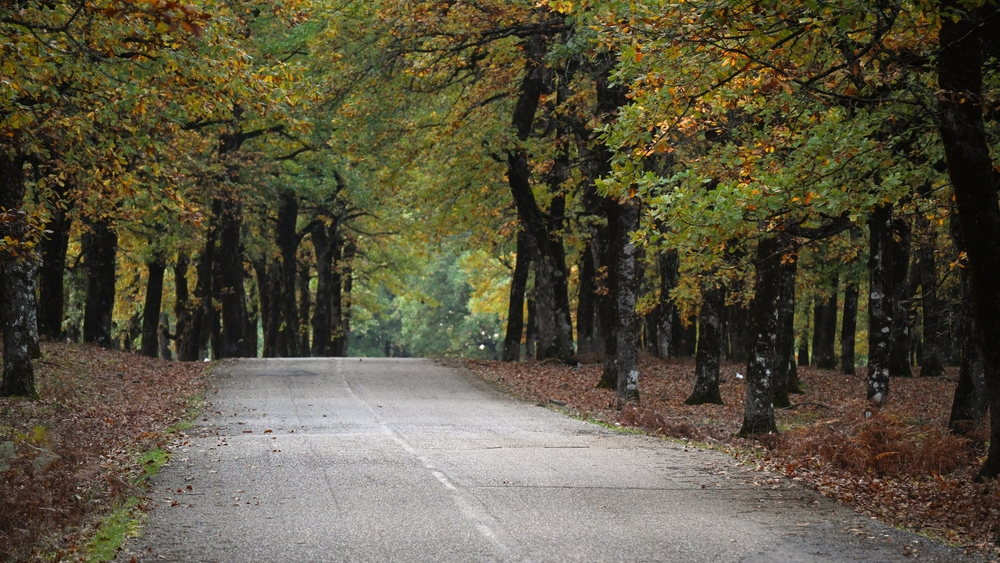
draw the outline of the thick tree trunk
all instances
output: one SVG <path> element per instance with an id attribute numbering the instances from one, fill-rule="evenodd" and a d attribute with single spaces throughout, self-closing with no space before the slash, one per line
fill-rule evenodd
<path id="1" fill-rule="evenodd" d="M 536 359 L 537 326 L 536 319 L 536 311 L 535 302 L 533 297 L 529 297 L 526 304 L 527 316 L 525 336 L 525 359 L 532 360 Z"/>
<path id="2" fill-rule="evenodd" d="M 39 270 L 38 330 L 41 337 L 58 341 L 62 336 L 62 326 L 64 311 L 64 278 L 71 220 L 63 209 L 54 209 L 52 218 L 45 226 L 46 232 L 40 243 L 41 256 L 42 260 Z"/>
<path id="3" fill-rule="evenodd" d="M 774 416 L 773 391 L 773 376 L 776 370 L 774 363 L 778 339 L 780 314 L 781 268 L 782 257 L 787 247 L 784 234 L 767 234 L 759 240 L 755 262 L 755 290 L 750 315 L 750 325 L 751 347 L 746 370 L 746 393 L 744 419 L 739 435 L 744 436 L 765 434 L 777 431 Z"/>
<path id="4" fill-rule="evenodd" d="M 0 382 L 0 396 L 16 396 L 35 397 L 37 393 L 32 362 L 32 349 L 37 347 L 37 324 L 35 294 L 35 267 L 28 256 L 13 256 L 0 254 L 0 330 L 3 334 L 3 373 Z M 17 242 L 25 241 L 28 234 L 27 216 L 21 209 L 25 195 L 24 158 L 19 156 L 12 158 L 0 153 L 0 210 L 18 215 L 13 221 L 0 222 L 0 239 L 7 237 Z"/>
<path id="5" fill-rule="evenodd" d="M 949 427 L 955 433 L 966 434 L 972 431 L 976 423 L 986 417 L 989 413 L 988 391 L 986 386 L 984 358 L 979 346 L 972 305 L 972 290 L 968 267 L 959 268 L 961 298 L 958 314 L 963 321 L 961 335 L 961 353 L 959 375 L 959 381 L 955 391 L 949 419 Z M 953 212 L 950 216 L 950 231 L 957 251 L 961 253 L 966 251 L 958 213 Z"/>
<path id="6" fill-rule="evenodd" d="M 194 311 L 189 296 L 187 275 L 189 264 L 189 257 L 181 252 L 174 267 L 175 289 L 175 305 L 174 309 L 175 321 L 175 341 L 177 360 L 182 361 L 199 361 L 198 336 L 193 320 Z"/>
<path id="7" fill-rule="evenodd" d="M 582 362 L 590 363 L 601 359 L 596 345 L 599 322 L 598 312 L 599 306 L 596 281 L 597 273 L 597 267 L 592 247 L 593 241 L 589 240 L 581 255 L 578 297 L 577 320 L 577 357 Z"/>
<path id="8" fill-rule="evenodd" d="M 518 231 L 515 264 L 512 276 L 509 298 L 508 317 L 502 356 L 502 360 L 506 362 L 519 362 L 524 323 L 524 299 L 530 268 L 531 261 L 527 236 L 523 231 Z M 580 310 L 584 309 L 584 298 L 586 272 L 582 272 L 581 276 L 580 295 Z M 582 330 L 584 323 L 581 319 L 578 323 Z M 581 334 L 581 343 L 583 338 Z"/>
<path id="9" fill-rule="evenodd" d="M 920 294 L 922 317 L 922 352 L 919 360 L 921 377 L 938 377 L 944 373 L 944 367 L 941 340 L 942 332 L 937 295 L 937 279 L 935 259 L 935 231 L 928 220 L 922 215 L 918 214 L 916 220 L 921 232 L 917 252 L 919 279 L 921 287 Z"/>
<path id="10" fill-rule="evenodd" d="M 656 354 L 658 358 L 665 359 L 671 355 L 676 345 L 674 338 L 674 325 L 679 315 L 677 308 L 670 296 L 670 292 L 677 286 L 679 274 L 679 259 L 676 251 L 660 252 L 657 258 L 657 267 L 660 283 L 658 300 L 655 311 L 656 335 Z"/>
<path id="11" fill-rule="evenodd" d="M 870 279 L 870 293 L 868 309 L 869 324 L 868 353 L 867 399 L 877 406 L 881 406 L 887 401 L 889 392 L 890 360 L 893 307 L 892 295 L 893 291 L 893 204 L 883 204 L 875 207 L 868 220 L 870 233 L 869 271 Z"/>
<path id="12" fill-rule="evenodd" d="M 889 376 L 894 377 L 912 377 L 910 358 L 912 331 L 909 302 L 913 293 L 907 283 L 910 261 L 910 228 L 904 219 L 894 217 L 892 222 L 893 234 L 891 248 L 891 262 L 890 273 L 892 282 L 891 301 L 891 340 L 889 358 Z"/>
<path id="13" fill-rule="evenodd" d="M 166 312 L 161 312 L 159 316 L 157 329 L 158 357 L 163 360 L 172 360 L 172 356 L 170 348 L 169 318 Z"/>
<path id="14" fill-rule="evenodd" d="M 254 351 L 250 350 L 250 340 L 247 334 L 248 314 L 244 284 L 244 268 L 240 234 L 242 222 L 242 205 L 236 193 L 230 193 L 221 202 L 222 213 L 219 217 L 219 254 L 216 262 L 220 285 L 218 291 L 221 304 L 222 336 L 222 348 L 220 357 L 229 358 L 254 357 Z"/>
<path id="15" fill-rule="evenodd" d="M 0 257 L 0 330 L 3 336 L 3 374 L 0 383 L 0 396 L 14 396 L 35 397 L 37 394 L 32 363 L 33 351 L 38 347 L 37 334 L 32 328 L 32 323 L 36 323 L 35 308 L 35 266 L 31 260 L 24 258 Z M 8 224 L 5 229 L 0 230 L 0 235 L 8 236 L 17 228 Z"/>
<path id="16" fill-rule="evenodd" d="M 163 283 L 166 266 L 165 260 L 161 257 L 157 257 L 147 264 L 148 278 L 143 313 L 141 354 L 153 358 L 158 358 L 159 346 L 158 331 L 163 291 Z"/>
<path id="17" fill-rule="evenodd" d="M 313 336 L 310 354 L 314 357 L 325 357 L 330 356 L 333 296 L 333 265 L 334 247 L 337 238 L 335 233 L 328 233 L 328 227 L 321 221 L 315 221 L 311 227 L 311 234 L 317 273 L 316 302 L 311 322 Z"/>
<path id="18" fill-rule="evenodd" d="M 859 295 L 857 281 L 848 281 L 845 285 L 845 291 L 843 315 L 841 329 L 841 348 L 840 365 L 841 375 L 855 375 L 855 345 Z"/>
<path id="19" fill-rule="evenodd" d="M 117 235 L 105 220 L 90 223 L 83 236 L 82 249 L 86 271 L 86 298 L 84 318 L 84 342 L 93 343 L 105 348 L 112 348 L 112 327 L 115 298 L 116 266 L 116 257 L 118 245 Z"/>
<path id="20" fill-rule="evenodd" d="M 991 15 L 995 17 L 997 7 L 989 5 L 971 14 L 964 11 L 964 4 L 953 0 L 942 2 L 942 8 L 955 10 L 941 19 L 939 38 L 941 48 L 938 59 L 939 86 L 942 92 L 939 98 L 939 125 L 961 222 L 961 230 L 966 246 L 976 332 L 983 357 L 991 413 L 991 436 L 988 457 L 980 472 L 980 477 L 996 477 L 1000 472 L 1000 350 L 995 340 L 1000 331 L 1000 209 L 990 153 L 984 127 L 982 100 L 983 32 L 977 19 Z"/>
<path id="21" fill-rule="evenodd" d="M 719 387 L 722 334 L 722 318 L 725 302 L 725 289 L 711 284 L 704 292 L 702 304 L 699 314 L 699 335 L 696 359 L 694 388 L 690 396 L 686 399 L 685 404 L 691 405 L 706 404 L 723 404 Z"/>
<path id="22" fill-rule="evenodd" d="M 608 351 L 600 387 L 610 386 L 616 390 L 619 405 L 639 400 L 638 382 L 639 378 L 638 362 L 639 324 L 635 309 L 638 289 L 637 285 L 638 251 L 631 239 L 631 234 L 639 225 L 641 203 L 636 197 L 613 205 L 609 210 L 609 227 L 614 224 L 614 229 L 609 229 L 611 236 L 610 256 L 615 256 L 610 274 L 610 286 L 614 307 L 614 321 L 609 330 L 613 343 L 609 342 Z M 612 223 L 610 217 L 616 218 Z"/>
<path id="23" fill-rule="evenodd" d="M 835 369 L 837 364 L 835 347 L 836 339 L 836 324 L 838 308 L 837 301 L 837 293 L 839 289 L 839 275 L 834 275 L 830 288 L 831 294 L 828 299 L 824 300 L 817 299 L 815 306 L 813 344 L 813 362 L 819 369 Z"/>
<path id="24" fill-rule="evenodd" d="M 794 328 L 796 281 L 798 260 L 797 255 L 790 252 L 790 256 L 784 257 L 779 267 L 780 271 L 779 316 L 774 363 L 775 369 L 773 385 L 773 404 L 779 408 L 791 405 L 788 393 L 802 393 L 794 353 Z"/>
<path id="25" fill-rule="evenodd" d="M 282 355 L 289 357 L 299 357 L 299 316 L 296 304 L 297 253 L 299 244 L 296 228 L 298 212 L 298 201 L 293 191 L 283 191 L 279 197 L 279 205 L 276 228 L 276 242 L 281 254 L 279 285 L 272 294 L 276 297 L 276 302 L 280 316 L 280 334 Z"/>

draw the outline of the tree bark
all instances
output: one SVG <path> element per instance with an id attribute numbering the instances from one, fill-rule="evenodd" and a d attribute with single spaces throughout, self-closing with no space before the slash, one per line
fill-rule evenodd
<path id="1" fill-rule="evenodd" d="M 992 478 L 1000 474 L 1000 348 L 994 339 L 1000 332 L 1000 216 L 993 167 L 983 121 L 982 68 L 985 61 L 982 42 L 981 19 L 996 13 L 996 7 L 989 4 L 975 13 L 964 12 L 964 5 L 956 0 L 942 2 L 942 9 L 955 11 L 941 18 L 940 49 L 938 60 L 939 87 L 943 93 L 939 96 L 939 127 L 944 146 L 949 175 L 953 186 L 969 263 L 969 272 L 976 332 L 985 367 L 985 379 L 992 413 L 990 447 L 987 459 L 978 475 L 984 478 Z"/>
<path id="2" fill-rule="evenodd" d="M 921 289 L 920 297 L 922 316 L 922 341 L 919 376 L 924 377 L 937 377 L 943 375 L 944 369 L 941 340 L 942 327 L 940 322 L 939 305 L 937 297 L 937 278 L 935 258 L 935 239 L 936 233 L 929 220 L 918 213 L 916 219 L 920 237 L 917 252 L 919 278 Z"/>
<path id="3" fill-rule="evenodd" d="M 876 406 L 881 406 L 887 401 L 889 392 L 890 360 L 893 307 L 893 278 L 892 274 L 893 256 L 893 207 L 890 202 L 875 207 L 868 220 L 870 233 L 869 271 L 870 279 L 870 293 L 868 309 L 869 323 L 867 392 L 865 397 Z"/>
<path id="4" fill-rule="evenodd" d="M 220 252 L 216 262 L 220 285 L 218 289 L 221 306 L 222 334 L 222 348 L 220 357 L 227 358 L 253 357 L 255 353 L 249 348 L 250 340 L 247 334 L 248 314 L 244 284 L 244 270 L 240 234 L 242 222 L 242 205 L 237 194 L 231 190 L 221 200 L 221 213 L 219 217 L 219 246 Z"/>
<path id="5" fill-rule="evenodd" d="M 280 317 L 281 356 L 294 357 L 299 356 L 299 314 L 296 304 L 296 289 L 297 255 L 299 240 L 296 230 L 298 211 L 298 202 L 294 192 L 287 190 L 280 193 L 276 229 L 276 242 L 281 255 L 279 285 L 272 290 Z"/>
<path id="6" fill-rule="evenodd" d="M 755 295 L 751 305 L 750 320 L 751 347 L 746 370 L 746 393 L 744 419 L 739 435 L 748 436 L 777 432 L 774 416 L 773 391 L 773 378 L 776 368 L 774 364 L 780 321 L 781 261 L 787 245 L 784 234 L 766 234 L 759 240 L 755 262 Z"/>
<path id="7" fill-rule="evenodd" d="M 909 301 L 912 294 L 909 290 L 907 279 L 910 263 L 910 228 L 904 219 L 893 217 L 892 223 L 893 235 L 890 247 L 890 255 L 891 265 L 889 270 L 892 282 L 890 305 L 891 309 L 891 336 L 888 368 L 890 377 L 912 377 L 910 358 L 910 351 L 912 336 Z"/>
<path id="8" fill-rule="evenodd" d="M 847 281 L 845 285 L 845 291 L 843 315 L 841 329 L 841 346 L 840 369 L 842 375 L 855 375 L 855 345 L 859 295 L 857 281 Z"/>
<path id="9" fill-rule="evenodd" d="M 148 357 L 157 358 L 159 354 L 159 345 L 158 332 L 163 291 L 163 283 L 166 266 L 165 260 L 158 255 L 152 261 L 147 263 L 148 278 L 143 313 L 141 354 Z"/>
<path id="10" fill-rule="evenodd" d="M 331 355 L 331 346 L 332 310 L 334 298 L 333 267 L 334 247 L 337 243 L 336 226 L 329 228 L 323 221 L 317 220 L 311 225 L 311 234 L 317 273 L 316 302 L 311 322 L 313 335 L 311 349 L 311 356 L 316 357 L 326 357 Z M 333 233 L 328 231 L 332 229 Z"/>
<path id="11" fill-rule="evenodd" d="M 309 264 L 303 259 L 299 264 L 299 270 L 297 279 L 299 300 L 298 317 L 298 335 L 297 357 L 305 357 L 309 355 L 310 345 L 309 323 L 310 311 L 312 304 L 312 298 L 310 293 L 309 284 L 311 277 L 311 269 Z"/>
<path id="12" fill-rule="evenodd" d="M 963 321 L 961 335 L 961 351 L 959 375 L 959 381 L 955 391 L 949 419 L 949 429 L 958 434 L 969 434 L 977 422 L 985 418 L 989 413 L 989 400 L 985 377 L 985 367 L 984 358 L 979 346 L 972 305 L 972 289 L 968 267 L 959 268 L 961 296 L 959 315 Z M 961 227 L 961 220 L 957 212 L 952 212 L 950 216 L 950 230 L 957 252 L 965 252 L 966 248 Z"/>
<path id="13" fill-rule="evenodd" d="M 774 405 L 780 408 L 791 405 L 788 393 L 801 393 L 801 391 L 794 351 L 794 328 L 796 281 L 798 261 L 797 253 L 790 249 L 782 258 L 779 268 L 780 281 L 781 285 L 778 304 L 779 314 L 774 363 L 775 371 L 773 386 Z"/>
<path id="14" fill-rule="evenodd" d="M 691 394 L 684 402 L 689 405 L 710 404 L 724 404 L 719 387 L 722 337 L 722 318 L 725 302 L 725 289 L 710 283 L 704 292 L 701 309 L 699 313 L 699 335 L 696 359 L 694 388 Z"/>
<path id="15" fill-rule="evenodd" d="M 169 318 L 166 312 L 160 312 L 157 330 L 158 356 L 160 359 L 169 361 L 173 359 L 170 347 L 170 337 Z"/>
<path id="16" fill-rule="evenodd" d="M 32 349 L 37 347 L 37 324 L 35 294 L 35 267 L 30 257 L 25 255 L 15 256 L 0 254 L 0 330 L 3 334 L 3 373 L 0 382 L 0 396 L 18 396 L 33 397 L 37 396 L 32 359 Z M 12 158 L 0 153 L 0 211 L 16 214 L 13 220 L 0 222 L 0 238 L 9 237 L 16 242 L 23 242 L 27 237 L 29 228 L 26 215 L 21 209 L 25 195 L 24 158 L 19 155 Z"/>
<path id="17" fill-rule="evenodd" d="M 187 274 L 189 265 L 189 257 L 184 253 L 180 253 L 174 267 L 175 291 L 175 302 L 174 309 L 175 323 L 174 336 L 177 360 L 182 361 L 198 361 L 198 339 L 194 329 L 192 306 L 189 295 Z"/>
<path id="18" fill-rule="evenodd" d="M 528 297 L 526 307 L 527 315 L 525 335 L 525 359 L 534 360 L 537 358 L 536 353 L 537 333 L 536 312 L 535 302 L 533 297 Z"/>
<path id="19" fill-rule="evenodd" d="M 106 220 L 91 222 L 83 236 L 82 249 L 86 271 L 86 298 L 84 318 L 84 342 L 93 343 L 105 348 L 112 348 L 112 327 L 115 298 L 116 268 L 116 257 L 118 245 L 117 235 Z"/>
<path id="20" fill-rule="evenodd" d="M 502 356 L 502 360 L 506 362 L 515 362 L 520 360 L 520 351 L 524 325 L 524 300 L 527 283 L 530 271 L 530 261 L 529 244 L 523 231 L 518 231 L 515 264 L 512 275 L 509 299 L 508 316 Z M 586 284 L 586 271 L 581 273 L 580 292 L 580 311 L 584 311 L 584 301 L 593 302 L 584 296 Z M 582 329 L 585 324 L 583 320 L 578 320 L 578 326 Z M 579 315 L 586 313 L 578 313 L 578 319 L 586 318 Z M 584 339 L 581 333 L 580 342 Z"/>
<path id="21" fill-rule="evenodd" d="M 39 270 L 38 331 L 41 337 L 55 341 L 62 337 L 62 324 L 64 313 L 64 277 L 71 221 L 66 212 L 57 206 L 52 212 L 52 217 L 45 227 L 46 232 L 40 243 L 41 263 Z"/>
<path id="22" fill-rule="evenodd" d="M 817 299 L 815 304 L 813 346 L 813 362 L 819 369 L 835 369 L 837 364 L 835 346 L 836 341 L 837 299 L 837 293 L 839 289 L 839 275 L 834 274 L 831 284 L 831 294 L 827 300 Z"/>
<path id="23" fill-rule="evenodd" d="M 614 229 L 609 229 L 611 236 L 610 255 L 614 257 L 610 274 L 610 286 L 614 307 L 614 322 L 608 326 L 612 341 L 607 344 L 608 354 L 599 388 L 610 386 L 615 389 L 619 406 L 631 401 L 639 401 L 638 381 L 639 377 L 638 363 L 639 323 L 635 308 L 637 297 L 638 251 L 630 236 L 639 226 L 641 203 L 636 197 L 627 200 L 614 203 L 609 210 L 609 227 L 614 224 Z"/>
<path id="24" fill-rule="evenodd" d="M 679 316 L 677 308 L 670 296 L 670 292 L 677 286 L 679 271 L 679 259 L 676 251 L 668 251 L 660 253 L 657 257 L 657 268 L 659 275 L 659 296 L 655 311 L 656 335 L 656 354 L 658 358 L 665 359 L 671 355 L 676 345 L 674 330 L 675 323 Z"/>

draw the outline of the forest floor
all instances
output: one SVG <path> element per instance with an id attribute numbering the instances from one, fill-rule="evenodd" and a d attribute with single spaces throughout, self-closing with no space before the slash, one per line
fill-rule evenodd
<path id="1" fill-rule="evenodd" d="M 724 365 L 721 389 L 725 405 L 685 406 L 683 402 L 692 387 L 693 360 L 643 360 L 640 406 L 615 411 L 613 392 L 595 388 L 601 366 L 467 361 L 467 367 L 514 395 L 583 418 L 697 442 L 729 452 L 758 469 L 777 472 L 884 521 L 955 544 L 1000 555 L 1000 484 L 971 482 L 985 454 L 982 443 L 949 435 L 946 424 L 956 377 L 893 379 L 889 405 L 879 414 L 865 420 L 865 378 L 800 367 L 805 394 L 792 396 L 795 408 L 777 411 L 780 436 L 751 441 L 734 437 L 742 421 L 743 382 L 735 376 L 742 366 Z M 184 440 L 183 428 L 205 386 L 209 364 L 169 362 L 81 345 L 44 344 L 43 357 L 35 363 L 40 399 L 34 400 L 0 398 L 0 561 L 80 561 L 95 554 L 95 545 L 113 535 L 107 515 L 142 508 L 143 479 L 166 458 L 161 449 Z M 763 474 L 754 486 L 773 487 L 772 477 Z M 986 436 L 985 426 L 978 433 L 983 442 Z"/>
<path id="2" fill-rule="evenodd" d="M 161 449 L 177 438 L 205 384 L 208 364 L 159 361 L 130 353 L 103 350 L 90 345 L 42 344 L 43 356 L 34 363 L 38 400 L 0 398 L 0 561 L 69 561 L 92 560 L 103 550 L 115 548 L 113 535 L 121 536 L 133 510 L 140 508 L 145 478 L 167 458 Z"/>
<path id="3" fill-rule="evenodd" d="M 601 365 L 568 366 L 550 363 L 514 363 L 466 361 L 467 367 L 489 382 L 522 399 L 615 427 L 623 427 L 707 445 L 730 453 L 759 470 L 780 474 L 844 503 L 871 517 L 948 543 L 1000 557 L 1000 481 L 977 483 L 972 481 L 985 458 L 988 429 L 985 423 L 973 430 L 971 439 L 949 434 L 947 424 L 958 372 L 950 368 L 942 378 L 894 378 L 890 384 L 890 402 L 878 413 L 866 419 L 866 378 L 808 367 L 798 367 L 803 393 L 791 396 L 792 407 L 775 411 L 780 434 L 753 440 L 736 437 L 742 423 L 744 399 L 743 365 L 722 365 L 721 393 L 725 405 L 684 405 L 693 387 L 694 360 L 644 358 L 640 363 L 640 405 L 615 410 L 615 392 L 594 387 L 601 377 Z M 771 487 L 775 482 L 764 473 L 754 486 Z"/>

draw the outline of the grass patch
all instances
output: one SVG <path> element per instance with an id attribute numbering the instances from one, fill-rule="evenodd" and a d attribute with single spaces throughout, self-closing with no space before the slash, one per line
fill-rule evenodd
<path id="1" fill-rule="evenodd" d="M 126 538 L 134 536 L 138 534 L 144 514 L 140 508 L 141 500 L 136 497 L 130 497 L 123 506 L 117 507 L 106 517 L 102 519 L 97 532 L 87 543 L 81 553 L 82 559 L 88 563 L 100 563 L 112 561 L 123 544 Z"/>

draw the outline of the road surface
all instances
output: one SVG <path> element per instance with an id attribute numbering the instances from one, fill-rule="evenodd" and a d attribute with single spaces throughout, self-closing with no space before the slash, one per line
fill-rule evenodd
<path id="1" fill-rule="evenodd" d="M 980 559 L 879 524 L 781 478 L 744 469 L 728 456 L 650 437 L 617 432 L 509 398 L 466 371 L 423 360 L 355 359 L 248 360 L 221 365 L 212 379 L 205 409 L 155 482 L 150 495 L 155 506 L 141 536 L 130 540 L 118 561 L 279 562 L 528 562 L 787 562 L 914 561 L 976 561 Z"/>

